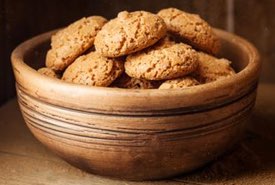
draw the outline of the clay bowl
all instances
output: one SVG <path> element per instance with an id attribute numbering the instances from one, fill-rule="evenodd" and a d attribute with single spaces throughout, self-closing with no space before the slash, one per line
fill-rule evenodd
<path id="1" fill-rule="evenodd" d="M 35 37 L 19 45 L 13 52 L 11 58 L 16 81 L 18 100 L 25 122 L 36 138 L 58 155 L 72 165 L 92 173 L 131 180 L 149 180 L 166 178 L 196 169 L 217 157 L 237 142 L 244 129 L 244 120 L 248 117 L 255 102 L 257 85 L 260 68 L 259 56 L 256 49 L 249 43 L 238 36 L 219 30 L 214 30 L 222 40 L 223 46 L 220 55 L 233 61 L 233 66 L 239 72 L 235 76 L 211 83 L 194 87 L 184 90 L 136 90 L 96 87 L 90 87 L 67 83 L 41 75 L 34 70 L 43 65 L 46 52 L 50 45 L 49 40 L 53 32 L 49 32 Z"/>

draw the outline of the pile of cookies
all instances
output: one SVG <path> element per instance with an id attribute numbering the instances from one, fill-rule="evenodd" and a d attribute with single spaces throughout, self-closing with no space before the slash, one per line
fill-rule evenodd
<path id="1" fill-rule="evenodd" d="M 221 47 L 219 39 L 215 34 L 209 24 L 197 15 L 184 12 L 175 8 L 168 8 L 160 11 L 156 14 L 144 11 L 127 12 L 127 11 L 120 12 L 116 18 L 108 21 L 104 18 L 100 16 L 93 16 L 81 19 L 73 23 L 67 27 L 57 32 L 51 39 L 51 49 L 47 52 L 46 61 L 46 67 L 39 69 L 39 73 L 68 82 L 90 86 L 114 87 L 118 88 L 151 89 L 157 88 L 162 89 L 168 89 L 185 88 L 218 80 L 235 74 L 234 69 L 230 66 L 231 62 L 226 59 L 219 59 L 215 57 Z"/>

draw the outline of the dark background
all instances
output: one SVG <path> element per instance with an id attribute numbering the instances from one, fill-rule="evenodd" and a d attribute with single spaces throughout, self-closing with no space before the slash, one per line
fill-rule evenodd
<path id="1" fill-rule="evenodd" d="M 275 20 L 274 16 L 275 4 L 275 0 L 248 0 L 250 1 L 241 0 L 170 0 L 79 0 L 0 0 L 0 80 L 0 105 L 15 95 L 13 74 L 11 68 L 9 56 L 12 50 L 21 42 L 35 35 L 60 27 L 64 26 L 84 16 L 95 15 L 101 15 L 107 18 L 114 18 L 119 11 L 126 10 L 130 11 L 137 10 L 146 10 L 156 12 L 161 8 L 170 7 L 176 7 L 183 10 L 199 14 L 213 26 L 231 31 L 246 38 L 253 43 L 254 43 L 261 53 L 263 64 L 264 62 L 261 79 L 261 83 L 275 83 L 274 73 L 275 69 Z"/>

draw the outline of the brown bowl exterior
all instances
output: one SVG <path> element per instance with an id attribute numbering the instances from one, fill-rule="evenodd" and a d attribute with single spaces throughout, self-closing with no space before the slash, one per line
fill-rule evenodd
<path id="1" fill-rule="evenodd" d="M 16 81 L 16 86 L 19 104 L 25 121 L 36 138 L 68 162 L 80 168 L 93 173 L 131 180 L 145 180 L 160 179 L 177 175 L 194 169 L 203 165 L 212 160 L 234 144 L 240 137 L 244 129 L 244 122 L 255 103 L 257 85 L 260 69 L 259 56 L 256 49 L 248 42 L 237 36 L 220 30 L 215 30 L 223 41 L 223 46 L 221 55 L 230 59 L 234 62 L 234 67 L 241 72 L 233 77 L 207 84 L 183 90 L 135 90 L 111 88 L 91 87 L 67 83 L 41 75 L 28 65 L 42 65 L 50 36 L 53 32 L 46 33 L 33 38 L 23 43 L 14 50 L 11 58 Z"/>

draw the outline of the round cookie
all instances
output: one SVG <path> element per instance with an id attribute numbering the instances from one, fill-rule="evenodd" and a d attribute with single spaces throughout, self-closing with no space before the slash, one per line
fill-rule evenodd
<path id="1" fill-rule="evenodd" d="M 142 79 L 132 78 L 127 75 L 128 74 L 123 73 L 120 77 L 115 80 L 111 86 L 120 88 L 133 89 L 155 89 L 159 87 L 160 83 L 159 81 L 151 81 Z"/>
<path id="2" fill-rule="evenodd" d="M 157 46 L 157 50 L 153 47 L 128 56 L 125 63 L 125 70 L 128 75 L 135 78 L 150 80 L 166 80 L 181 77 L 191 73 L 196 70 L 198 63 L 197 52 L 187 45 L 182 43 L 175 44 L 165 47 L 161 47 Z"/>
<path id="3" fill-rule="evenodd" d="M 41 68 L 37 70 L 38 72 L 39 73 L 52 78 L 60 78 L 60 75 L 58 74 L 53 70 L 49 68 L 45 67 Z"/>
<path id="4" fill-rule="evenodd" d="M 95 52 L 90 52 L 92 53 L 78 57 L 65 71 L 63 75 L 62 80 L 69 82 L 91 86 L 102 86 L 106 87 L 110 85 L 117 77 L 121 75 L 124 70 L 123 62 L 119 59 L 107 58 L 100 55 L 99 53 Z"/>
<path id="5" fill-rule="evenodd" d="M 216 35 L 213 31 L 210 25 L 199 16 L 199 15 L 187 13 L 183 11 L 179 10 L 175 8 L 168 8 L 162 10 L 158 12 L 158 15 L 163 18 L 167 26 L 168 32 L 172 33 L 181 38 L 187 43 L 193 46 L 193 47 L 211 54 L 217 54 L 220 48 L 220 42 L 217 36 Z"/>
<path id="6" fill-rule="evenodd" d="M 56 71 L 62 71 L 68 66 L 79 56 L 92 46 L 94 44 L 94 40 L 97 33 L 107 21 L 105 18 L 98 16 L 90 16 L 92 17 L 85 18 L 85 17 L 71 24 L 67 27 L 59 31 L 51 37 L 51 48 L 48 52 L 46 58 L 46 66 Z"/>
<path id="7" fill-rule="evenodd" d="M 221 79 L 236 74 L 234 70 L 230 65 L 231 63 L 229 60 L 225 59 L 219 59 L 217 58 L 202 52 L 198 52 L 199 62 L 198 68 L 197 69 L 194 73 L 195 78 L 201 82 L 199 83 L 207 83 Z"/>
<path id="8" fill-rule="evenodd" d="M 180 89 L 187 88 L 193 86 L 195 86 L 200 84 L 196 79 L 190 76 L 187 76 L 179 78 L 176 79 L 168 80 L 164 82 L 160 85 L 159 89 Z"/>
<path id="9" fill-rule="evenodd" d="M 98 33 L 95 39 L 95 45 L 96 51 L 107 57 L 116 57 L 126 55 L 141 50 L 154 44 L 161 38 L 166 34 L 166 26 L 163 20 L 158 16 L 154 14 L 147 12 L 143 11 L 139 11 L 131 12 L 124 11 L 119 13 L 117 18 L 111 20 L 103 26 L 102 30 Z"/>

